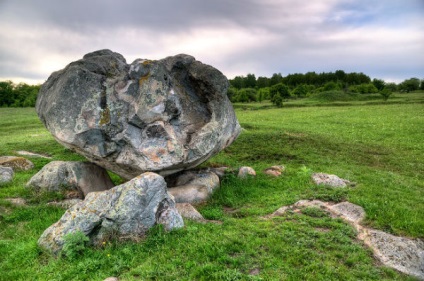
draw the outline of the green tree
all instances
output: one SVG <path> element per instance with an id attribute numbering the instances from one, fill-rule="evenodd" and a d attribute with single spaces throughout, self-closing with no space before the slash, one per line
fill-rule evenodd
<path id="1" fill-rule="evenodd" d="M 418 90 L 420 87 L 420 80 L 417 78 L 409 78 L 411 79 L 404 80 L 399 86 L 399 90 L 402 91 L 409 92 Z"/>
<path id="2" fill-rule="evenodd" d="M 0 81 L 0 107 L 7 107 L 11 105 L 14 101 L 13 93 L 14 91 L 13 86 L 14 88 L 12 81 Z"/>
<path id="3" fill-rule="evenodd" d="M 379 92 L 382 97 L 383 97 L 384 101 L 387 101 L 390 96 L 392 95 L 392 91 L 390 89 L 386 88 L 385 88 Z"/>
<path id="4" fill-rule="evenodd" d="M 374 78 L 372 81 L 372 84 L 376 87 L 378 91 L 382 91 L 385 87 L 385 83 L 386 84 L 384 80 Z"/>
<path id="5" fill-rule="evenodd" d="M 283 100 L 290 97 L 290 92 L 288 86 L 285 85 L 281 83 L 277 83 L 279 84 L 273 85 L 270 89 L 270 96 L 271 102 L 278 106 L 279 107 L 283 106 L 282 105 Z"/>
<path id="6" fill-rule="evenodd" d="M 256 86 L 256 78 L 254 74 L 250 74 L 250 72 L 243 80 L 243 88 L 255 88 Z"/>
<path id="7" fill-rule="evenodd" d="M 304 84 L 301 84 L 299 85 L 294 89 L 292 93 L 294 93 L 292 94 L 298 97 L 304 97 L 308 94 L 309 90 L 308 92 L 308 86 Z"/>

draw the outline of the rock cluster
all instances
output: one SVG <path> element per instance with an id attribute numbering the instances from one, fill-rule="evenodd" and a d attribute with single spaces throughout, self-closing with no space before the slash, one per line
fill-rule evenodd
<path id="1" fill-rule="evenodd" d="M 64 238 L 66 234 L 80 231 L 90 238 L 90 243 L 97 244 L 113 236 L 129 238 L 135 238 L 144 235 L 148 229 L 157 224 L 162 224 L 166 230 L 183 227 L 183 221 L 175 207 L 175 203 L 167 193 L 165 180 L 161 176 L 151 172 L 147 172 L 123 184 L 106 191 L 89 193 L 84 200 L 74 205 L 69 209 L 65 213 L 60 220 L 48 228 L 39 239 L 38 243 L 41 248 L 45 249 L 53 254 L 58 254 L 61 250 L 65 242 Z"/>
<path id="2" fill-rule="evenodd" d="M 82 59 L 72 63 L 62 70 L 53 73 L 43 85 L 37 98 L 36 111 L 42 121 L 58 142 L 84 156 L 90 161 L 116 173 L 127 180 L 149 170 L 164 175 L 168 175 L 197 166 L 232 143 L 240 132 L 240 127 L 231 104 L 227 96 L 228 81 L 222 73 L 213 67 L 204 64 L 187 55 L 179 55 L 155 61 L 143 59 L 138 59 L 129 65 L 123 56 L 108 50 L 101 50 L 85 55 Z"/>

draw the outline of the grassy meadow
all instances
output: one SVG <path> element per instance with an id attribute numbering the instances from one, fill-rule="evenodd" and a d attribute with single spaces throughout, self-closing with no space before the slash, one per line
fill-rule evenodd
<path id="1" fill-rule="evenodd" d="M 23 150 L 48 155 L 53 159 L 29 158 L 35 165 L 34 169 L 24 172 L 16 172 L 14 182 L 0 186 L 0 280 L 102 280 L 110 276 L 117 276 L 122 280 L 416 280 L 381 265 L 374 257 L 371 251 L 358 240 L 354 229 L 340 219 L 332 219 L 318 209 L 306 209 L 300 213 L 289 212 L 283 216 L 268 220 L 261 219 L 282 206 L 292 204 L 301 199 L 316 199 L 335 202 L 348 201 L 363 207 L 367 214 L 365 225 L 391 233 L 414 238 L 424 238 L 424 93 L 396 94 L 386 102 L 376 99 L 331 102 L 324 100 L 296 100 L 285 103 L 284 108 L 274 108 L 268 103 L 234 104 L 236 113 L 243 130 L 239 138 L 229 147 L 201 166 L 229 166 L 235 170 L 241 166 L 251 166 L 258 172 L 255 178 L 239 179 L 231 173 L 225 176 L 219 189 L 208 202 L 197 207 L 206 219 L 219 220 L 222 224 L 202 224 L 186 220 L 184 229 L 167 233 L 160 227 L 153 228 L 147 237 L 138 242 L 114 240 L 98 248 L 87 247 L 81 255 L 56 258 L 49 256 L 37 247 L 37 240 L 45 229 L 59 219 L 66 210 L 45 204 L 50 200 L 61 198 L 62 194 L 48 194 L 36 195 L 24 187 L 25 183 L 50 160 L 82 160 L 83 158 L 60 146 L 39 121 L 33 108 L 0 108 L 0 155 L 16 155 L 16 151 Z M 336 189 L 314 185 L 309 177 L 314 172 L 332 173 L 356 183 L 355 187 Z M 260 172 L 271 165 L 286 165 L 286 171 L 281 178 L 272 178 Z M 3 199 L 22 196 L 29 202 L 27 206 L 16 206 Z M 123 182 L 118 176 L 112 175 L 116 184 Z"/>

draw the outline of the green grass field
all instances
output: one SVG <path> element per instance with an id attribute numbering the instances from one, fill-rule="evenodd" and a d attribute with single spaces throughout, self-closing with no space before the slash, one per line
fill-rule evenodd
<path id="1" fill-rule="evenodd" d="M 280 109 L 273 108 L 268 104 L 235 104 L 236 112 L 244 131 L 231 146 L 201 166 L 226 165 L 236 169 L 241 166 L 252 166 L 258 173 L 258 177 L 241 180 L 230 174 L 225 177 L 220 188 L 208 203 L 197 207 L 207 219 L 221 220 L 223 224 L 203 224 L 187 221 L 184 229 L 166 233 L 159 227 L 153 228 L 147 237 L 138 243 L 125 241 L 112 241 L 100 248 L 87 248 L 81 256 L 54 258 L 39 251 L 36 241 L 46 228 L 60 218 L 65 210 L 46 205 L 47 201 L 60 195 L 34 195 L 23 186 L 39 169 L 51 160 L 82 160 L 83 158 L 60 146 L 50 135 L 38 120 L 34 109 L 0 109 L 0 155 L 15 155 L 15 151 L 22 150 L 51 155 L 54 159 L 29 158 L 36 165 L 32 171 L 16 172 L 14 182 L 0 187 L 0 280 L 102 280 L 109 276 L 119 276 L 121 280 L 415 280 L 381 265 L 373 257 L 372 252 L 356 239 L 355 230 L 343 221 L 332 219 L 322 213 L 315 211 L 292 213 L 270 220 L 260 218 L 284 205 L 292 204 L 301 199 L 317 199 L 336 202 L 348 200 L 365 208 L 367 225 L 393 234 L 424 239 L 424 93 L 391 97 L 387 103 L 379 101 L 352 101 L 336 104 L 305 100 L 293 101 Z M 311 172 L 332 173 L 357 183 L 355 187 L 346 189 L 334 189 L 314 186 L 310 179 Z M 271 178 L 260 173 L 268 166 L 283 164 L 288 169 L 281 178 Z M 3 199 L 9 197 L 24 197 L 31 203 L 27 206 L 16 207 Z M 113 176 L 115 183 L 121 182 L 119 177 Z"/>

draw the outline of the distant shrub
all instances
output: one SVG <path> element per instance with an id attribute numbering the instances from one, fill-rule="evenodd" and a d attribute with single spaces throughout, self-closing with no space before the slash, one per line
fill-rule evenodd
<path id="1" fill-rule="evenodd" d="M 312 99 L 325 102 L 338 101 L 352 101 L 357 100 L 357 98 L 355 94 L 350 94 L 340 90 L 335 90 L 331 91 L 326 91 L 318 93 L 311 95 L 311 99 Z"/>

